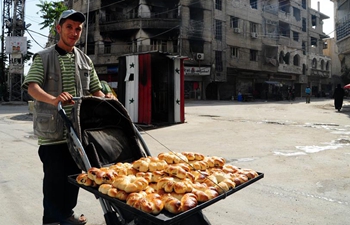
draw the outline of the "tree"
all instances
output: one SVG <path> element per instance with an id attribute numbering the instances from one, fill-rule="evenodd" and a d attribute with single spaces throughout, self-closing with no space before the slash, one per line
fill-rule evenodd
<path id="1" fill-rule="evenodd" d="M 60 14 L 64 11 L 68 9 L 66 5 L 65 6 L 64 1 L 53 2 L 45 0 L 40 0 L 40 4 L 36 4 L 41 10 L 36 14 L 43 14 L 40 16 L 44 21 L 38 24 L 43 26 L 39 29 L 49 28 L 51 34 L 55 36 L 55 31 L 56 19 L 59 18 Z"/>

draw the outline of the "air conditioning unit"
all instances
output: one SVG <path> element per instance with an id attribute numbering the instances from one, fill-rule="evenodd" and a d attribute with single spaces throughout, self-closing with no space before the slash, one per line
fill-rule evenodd
<path id="1" fill-rule="evenodd" d="M 240 28 L 235 28 L 233 29 L 234 33 L 241 33 L 241 32 Z"/>
<path id="2" fill-rule="evenodd" d="M 257 38 L 258 36 L 256 32 L 252 32 L 251 35 L 252 38 Z"/>
<path id="3" fill-rule="evenodd" d="M 204 60 L 204 53 L 197 53 L 196 56 L 196 60 Z"/>

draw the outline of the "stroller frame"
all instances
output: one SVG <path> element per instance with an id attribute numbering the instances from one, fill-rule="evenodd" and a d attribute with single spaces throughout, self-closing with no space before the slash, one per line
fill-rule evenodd
<path id="1" fill-rule="evenodd" d="M 78 167 L 82 170 L 87 172 L 92 166 L 102 167 L 120 161 L 130 161 L 130 157 L 121 157 L 121 153 L 117 158 L 114 154 L 107 156 L 99 156 L 97 151 L 90 152 L 86 150 L 86 145 L 89 143 L 84 143 L 84 139 L 88 134 L 82 129 L 74 127 L 74 124 L 80 124 L 82 121 L 75 121 L 77 118 L 72 118 L 72 114 L 79 114 L 84 110 L 89 109 L 89 105 L 86 109 L 84 102 L 92 102 L 97 104 L 96 108 L 101 107 L 101 109 L 97 110 L 97 116 L 102 116 L 107 118 L 108 122 L 123 123 L 127 124 L 128 135 L 132 136 L 131 139 L 135 139 L 136 142 L 132 141 L 128 141 L 127 145 L 131 143 L 132 147 L 137 148 L 136 156 L 133 160 L 139 159 L 140 157 L 151 156 L 151 154 L 147 146 L 140 133 L 132 122 L 125 108 L 118 100 L 101 98 L 90 96 L 75 98 L 72 100 L 76 101 L 75 106 L 72 111 L 71 118 L 69 118 L 66 114 L 60 102 L 58 105 L 58 111 L 67 129 L 67 136 L 69 148 L 71 154 Z M 136 213 L 127 210 L 122 212 L 120 208 L 115 203 L 108 200 L 105 196 L 101 196 L 98 191 L 94 193 L 95 190 L 87 190 L 93 193 L 99 201 L 103 211 L 105 220 L 107 225 L 130 225 L 135 224 L 139 220 L 140 224 L 146 225 L 149 224 L 157 224 L 146 218 L 142 217 L 135 217 Z M 103 122 L 99 121 L 102 125 L 102 129 L 98 130 L 99 135 L 104 128 L 107 132 L 106 135 L 109 136 L 114 133 L 113 129 L 117 128 L 116 124 L 109 124 L 106 126 Z M 200 210 L 195 216 L 197 221 L 200 221 L 201 224 L 210 224 Z M 107 112 L 106 108 L 110 107 L 120 118 L 109 119 L 110 114 Z M 89 122 L 91 122 L 92 126 L 96 125 L 94 119 L 89 117 L 95 113 L 93 110 L 88 110 Z M 80 187 L 85 188 L 77 184 L 75 180 L 76 174 L 68 177 L 69 182 Z M 100 158 L 99 160 L 95 161 L 94 157 Z M 109 162 L 109 157 L 115 158 Z M 126 148 L 125 143 L 122 147 Z M 95 132 L 94 128 L 91 132 Z M 137 214 L 143 213 L 139 211 Z M 86 124 L 81 125 L 86 127 Z M 108 149 L 110 146 L 106 145 Z M 123 206 L 127 207 L 128 205 Z"/>
<path id="2" fill-rule="evenodd" d="M 58 105 L 58 111 L 67 129 L 67 137 L 69 149 L 72 156 L 78 167 L 82 170 L 87 172 L 92 167 L 103 167 L 118 162 L 132 162 L 142 157 L 151 156 L 151 154 L 139 131 L 131 120 L 125 108 L 118 100 L 101 98 L 92 96 L 86 96 L 72 99 L 76 101 L 70 119 L 66 114 L 60 102 Z M 117 199 L 113 199 L 108 196 L 104 195 L 94 188 L 78 184 L 75 179 L 77 175 L 72 175 L 68 177 L 69 182 L 82 188 L 94 194 L 100 203 L 104 214 L 106 225 L 131 225 L 135 224 L 150 225 L 168 225 L 172 224 L 185 225 L 201 224 L 202 225 L 210 225 L 210 223 L 202 213 L 202 209 L 236 192 L 262 178 L 264 174 L 258 173 L 259 176 L 230 190 L 207 202 L 202 203 L 187 211 L 176 215 L 171 215 L 165 212 L 155 216 L 138 210 Z"/>

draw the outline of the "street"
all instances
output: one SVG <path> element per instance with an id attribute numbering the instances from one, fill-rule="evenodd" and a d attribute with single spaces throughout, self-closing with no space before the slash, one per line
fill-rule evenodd
<path id="1" fill-rule="evenodd" d="M 207 207 L 203 211 L 213 225 L 282 225 L 289 224 L 342 225 L 349 224 L 350 214 L 350 177 L 349 173 L 350 151 L 350 101 L 345 99 L 342 111 L 338 112 L 333 108 L 333 99 L 323 98 L 312 98 L 310 104 L 305 104 L 304 98 L 291 102 L 286 101 L 266 102 L 261 101 L 251 102 L 223 101 L 188 101 L 185 105 L 185 123 L 143 131 L 141 133 L 153 156 L 165 151 L 190 151 L 202 153 L 206 155 L 224 157 L 227 163 L 244 168 L 249 168 L 264 173 L 264 178 L 221 200 Z M 41 224 L 42 208 L 42 166 L 37 154 L 37 141 L 33 134 L 31 117 L 28 113 L 28 105 L 0 105 L 0 124 L 1 128 L 0 143 L 1 154 L 0 161 L 0 225 L 36 225 Z M 88 225 L 101 225 L 105 224 L 101 207 L 98 200 L 90 193 L 80 189 L 79 202 L 75 210 L 78 214 L 83 212 L 88 219 Z"/>

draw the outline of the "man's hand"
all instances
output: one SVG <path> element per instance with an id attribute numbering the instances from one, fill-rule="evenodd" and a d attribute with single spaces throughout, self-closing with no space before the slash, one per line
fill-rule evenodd
<path id="1" fill-rule="evenodd" d="M 54 99 L 54 105 L 56 105 L 57 106 L 60 101 L 63 106 L 66 105 L 70 105 L 76 103 L 73 100 L 73 96 L 67 92 L 64 92 L 62 93 Z"/>
<path id="2" fill-rule="evenodd" d="M 105 93 L 105 98 L 118 99 L 112 94 L 114 93 L 107 93 L 106 95 Z"/>

